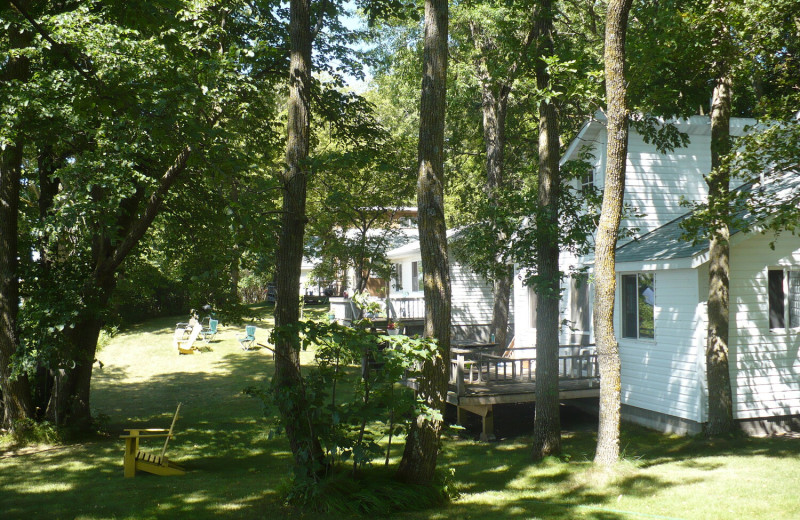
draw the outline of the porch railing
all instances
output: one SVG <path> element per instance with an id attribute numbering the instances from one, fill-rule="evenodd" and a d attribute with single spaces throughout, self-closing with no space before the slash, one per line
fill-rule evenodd
<path id="1" fill-rule="evenodd" d="M 424 299 L 421 297 L 390 297 L 387 301 L 387 313 L 390 318 L 394 320 L 413 319 L 424 319 L 425 315 L 425 310 Z"/>
<path id="2" fill-rule="evenodd" d="M 451 348 L 451 364 L 450 383 L 456 385 L 460 395 L 469 384 L 490 383 L 530 383 L 535 381 L 536 357 L 511 357 L 509 352 L 500 355 L 480 349 Z M 579 380 L 596 379 L 599 375 L 597 364 L 597 355 L 595 346 L 559 345 L 558 370 L 560 379 Z"/>

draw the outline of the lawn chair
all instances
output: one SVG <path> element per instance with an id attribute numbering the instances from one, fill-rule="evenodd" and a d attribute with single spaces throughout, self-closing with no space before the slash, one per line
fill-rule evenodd
<path id="1" fill-rule="evenodd" d="M 218 320 L 214 319 L 210 319 L 208 325 L 208 326 L 202 328 L 201 333 L 203 341 L 207 343 L 216 335 L 217 331 L 218 324 Z"/>
<path id="2" fill-rule="evenodd" d="M 192 325 L 192 329 L 188 339 L 179 339 L 179 331 L 183 330 L 177 327 L 174 337 L 174 343 L 179 354 L 192 354 L 197 349 L 193 346 L 195 341 L 202 330 L 201 324 L 195 320 L 192 320 L 191 325 Z"/>
<path id="3" fill-rule="evenodd" d="M 245 337 L 238 339 L 241 345 L 243 350 L 249 350 L 253 345 L 255 341 L 255 336 L 256 326 L 248 325 L 245 330 Z"/>
<path id="4" fill-rule="evenodd" d="M 179 414 L 181 403 L 179 403 L 169 429 L 124 429 L 129 433 L 119 437 L 125 439 L 124 472 L 124 477 L 134 477 L 137 471 L 143 471 L 164 476 L 185 474 L 185 468 L 169 460 L 165 455 L 169 440 L 173 437 L 173 430 Z M 139 442 L 141 438 L 166 437 L 163 447 L 159 455 L 149 454 L 139 450 Z"/>

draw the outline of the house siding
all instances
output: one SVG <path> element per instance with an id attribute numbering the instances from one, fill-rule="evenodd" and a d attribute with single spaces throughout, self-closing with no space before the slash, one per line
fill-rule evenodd
<path id="1" fill-rule="evenodd" d="M 493 301 L 491 284 L 461 264 L 452 263 L 450 269 L 451 276 L 452 306 L 452 326 L 491 325 Z"/>
<path id="2" fill-rule="evenodd" d="M 455 332 L 454 339 L 466 339 L 488 341 L 492 319 L 493 305 L 493 289 L 492 284 L 473 272 L 468 267 L 456 262 L 451 262 L 450 266 L 451 288 L 451 324 Z M 411 291 L 412 263 L 422 261 L 418 253 L 389 258 L 391 262 L 399 264 L 402 271 L 402 278 L 403 286 L 401 291 L 392 286 L 390 294 L 396 296 L 424 297 L 424 290 Z M 510 304 L 509 319 L 512 330 L 515 316 L 513 290 Z"/>
<path id="3" fill-rule="evenodd" d="M 741 419 L 766 418 L 800 414 L 800 328 L 769 331 L 768 312 L 767 269 L 772 268 L 800 268 L 800 238 L 786 232 L 778 237 L 758 234 L 733 247 L 731 252 L 730 327 L 731 372 L 735 417 Z M 769 246 L 774 241 L 774 250 Z"/>
<path id="4" fill-rule="evenodd" d="M 680 204 L 682 200 L 697 202 L 705 200 L 707 196 L 707 187 L 703 175 L 710 170 L 710 137 L 706 135 L 691 135 L 689 145 L 664 154 L 660 153 L 653 144 L 646 144 L 640 134 L 631 131 L 629 138 L 624 200 L 624 204 L 630 207 L 632 212 L 642 216 L 630 215 L 622 220 L 620 228 L 630 230 L 638 236 L 651 231 L 672 220 L 686 213 L 687 209 Z"/>
<path id="5" fill-rule="evenodd" d="M 657 271 L 655 279 L 655 303 L 654 310 L 655 338 L 651 340 L 620 338 L 621 378 L 622 403 L 627 405 L 692 421 L 699 422 L 703 417 L 702 397 L 703 393 L 703 382 L 699 372 L 700 350 L 696 332 L 703 327 L 705 310 L 703 305 L 698 303 L 698 279 L 695 271 L 689 268 L 671 271 Z M 620 330 L 620 298 L 618 290 L 615 317 L 615 329 Z"/>

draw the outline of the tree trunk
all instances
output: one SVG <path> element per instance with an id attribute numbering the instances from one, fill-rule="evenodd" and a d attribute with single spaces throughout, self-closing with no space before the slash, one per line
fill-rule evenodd
<path id="1" fill-rule="evenodd" d="M 731 78 L 727 71 L 721 74 L 714 87 L 711 115 L 711 171 L 707 178 L 709 189 L 708 204 L 715 221 L 710 225 L 708 317 L 706 356 L 706 369 L 708 388 L 708 421 L 706 433 L 710 436 L 714 436 L 731 433 L 734 428 L 731 385 L 729 371 L 728 345 L 729 337 L 729 288 L 730 234 L 728 221 L 729 215 L 728 199 L 729 195 L 730 169 L 722 163 L 722 158 L 730 152 Z"/>
<path id="2" fill-rule="evenodd" d="M 48 406 L 47 418 L 60 425 L 66 425 L 84 431 L 88 431 L 92 423 L 90 400 L 91 380 L 97 345 L 103 322 L 98 316 L 88 316 L 77 322 L 67 334 L 73 354 L 69 364 L 56 369 L 55 389 Z M 104 309 L 114 287 L 106 287 L 98 297 Z M 116 285 L 115 280 L 111 280 L 112 285 Z"/>
<path id="3" fill-rule="evenodd" d="M 482 62 L 477 66 L 481 77 L 484 142 L 487 157 L 486 162 L 487 179 L 486 184 L 486 192 L 490 203 L 498 204 L 498 191 L 504 186 L 504 164 L 505 130 L 506 117 L 510 87 L 504 84 L 499 88 L 499 94 L 495 97 L 486 66 Z M 500 348 L 505 348 L 507 341 L 507 336 L 510 300 L 513 276 L 513 270 L 508 268 L 495 275 L 493 282 L 493 305 L 491 329 Z M 497 243 L 501 244 L 508 240 L 503 232 L 498 232 Z"/>
<path id="4" fill-rule="evenodd" d="M 619 346 L 616 340 L 613 322 L 616 284 L 615 267 L 615 253 L 623 202 L 628 139 L 628 117 L 627 90 L 625 76 L 625 46 L 628 18 L 632 0 L 610 0 L 607 10 L 604 54 L 607 108 L 607 132 L 608 136 L 605 181 L 601 214 L 595 242 L 595 295 L 593 312 L 595 339 L 597 346 L 600 377 L 600 401 L 598 439 L 594 461 L 600 465 L 612 465 L 618 461 L 621 399 Z"/>
<path id="5" fill-rule="evenodd" d="M 425 336 L 435 338 L 438 342 L 439 355 L 432 361 L 426 362 L 423 367 L 418 396 L 428 407 L 444 413 L 448 381 L 451 313 L 451 294 L 443 195 L 444 171 L 443 159 L 448 43 L 448 4 L 446 0 L 426 0 L 423 68 L 418 153 L 418 183 L 417 187 L 421 257 L 424 275 L 425 323 Z M 403 481 L 426 484 L 432 482 L 435 473 L 442 422 L 420 414 L 413 420 L 397 474 Z"/>
<path id="6" fill-rule="evenodd" d="M 495 336 L 495 341 L 498 346 L 498 350 L 505 349 L 509 341 L 508 336 L 509 311 L 513 284 L 513 267 L 508 265 L 501 275 L 497 277 L 493 282 L 493 303 L 492 324 L 491 329 Z"/>
<path id="7" fill-rule="evenodd" d="M 7 428 L 14 428 L 14 423 L 19 420 L 33 417 L 33 410 L 30 385 L 26 375 L 22 375 L 12 378 L 12 358 L 19 347 L 17 321 L 19 306 L 18 238 L 18 214 L 20 195 L 20 181 L 23 153 L 20 134 L 15 137 L 16 142 L 8 145 L 0 153 L 0 391 L 2 395 L 4 412 L 3 423 Z M 4 82 L 13 80 L 26 81 L 29 75 L 29 62 L 26 56 L 12 58 L 5 65 L 2 78 Z M 31 32 L 21 33 L 18 27 L 12 25 L 8 31 L 10 46 L 14 48 L 25 48 L 31 40 Z"/>
<path id="8" fill-rule="evenodd" d="M 286 161 L 283 177 L 283 205 L 277 255 L 275 323 L 279 327 L 298 323 L 300 318 L 299 295 L 301 269 L 306 218 L 306 202 L 310 129 L 311 64 L 312 40 L 309 0 L 290 0 L 290 61 Z M 272 382 L 273 387 L 283 393 L 293 394 L 294 398 L 282 401 L 279 409 L 295 461 L 298 466 L 309 468 L 307 460 L 322 461 L 323 453 L 318 440 L 304 416 L 306 405 L 303 395 L 299 358 L 299 353 L 290 337 L 278 337 L 276 341 L 275 372 Z"/>
<path id="9" fill-rule="evenodd" d="M 537 269 L 536 352 L 536 397 L 532 456 L 537 459 L 560 452 L 559 376 L 558 372 L 559 334 L 560 325 L 559 314 L 560 291 L 558 226 L 560 181 L 559 160 L 559 127 L 557 111 L 553 100 L 539 102 L 539 157 L 537 233 L 536 237 Z M 553 55 L 553 14 L 551 0 L 542 0 L 536 19 L 537 45 L 536 77 L 538 90 L 546 91 L 553 88 L 544 59 Z"/>

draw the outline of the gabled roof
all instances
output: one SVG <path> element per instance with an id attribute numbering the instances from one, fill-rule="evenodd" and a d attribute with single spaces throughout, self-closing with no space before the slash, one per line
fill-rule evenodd
<path id="1" fill-rule="evenodd" d="M 684 231 L 679 225 L 693 214 L 690 212 L 638 238 L 619 247 L 616 252 L 616 262 L 620 263 L 629 262 L 658 261 L 688 258 L 705 252 L 709 246 L 708 240 L 702 240 L 694 244 L 684 238 Z M 800 171 L 789 171 L 765 175 L 762 181 L 745 184 L 737 189 L 751 192 L 756 191 L 766 200 L 778 201 L 800 196 Z M 749 228 L 757 223 L 758 219 L 763 217 L 744 211 L 739 217 Z M 739 233 L 742 229 L 731 229 L 731 236 Z"/>
<path id="2" fill-rule="evenodd" d="M 391 260 L 409 256 L 418 255 L 420 252 L 420 240 L 414 240 L 406 244 L 391 250 L 386 253 L 387 258 Z M 458 233 L 461 229 L 450 229 L 446 231 L 448 242 L 453 239 L 454 235 Z"/>
<path id="3" fill-rule="evenodd" d="M 599 109 L 584 125 L 568 147 L 560 161 L 561 166 L 567 161 L 573 160 L 583 147 L 603 140 L 606 131 L 607 119 L 603 111 Z M 674 124 L 678 130 L 691 136 L 700 135 L 710 135 L 710 116 L 697 116 L 685 118 L 655 118 L 662 124 Z M 746 129 L 756 124 L 756 120 L 751 118 L 745 118 L 731 117 L 730 122 L 730 131 L 732 136 L 740 136 L 745 134 Z M 635 128 L 631 127 L 631 132 L 636 132 Z"/>

